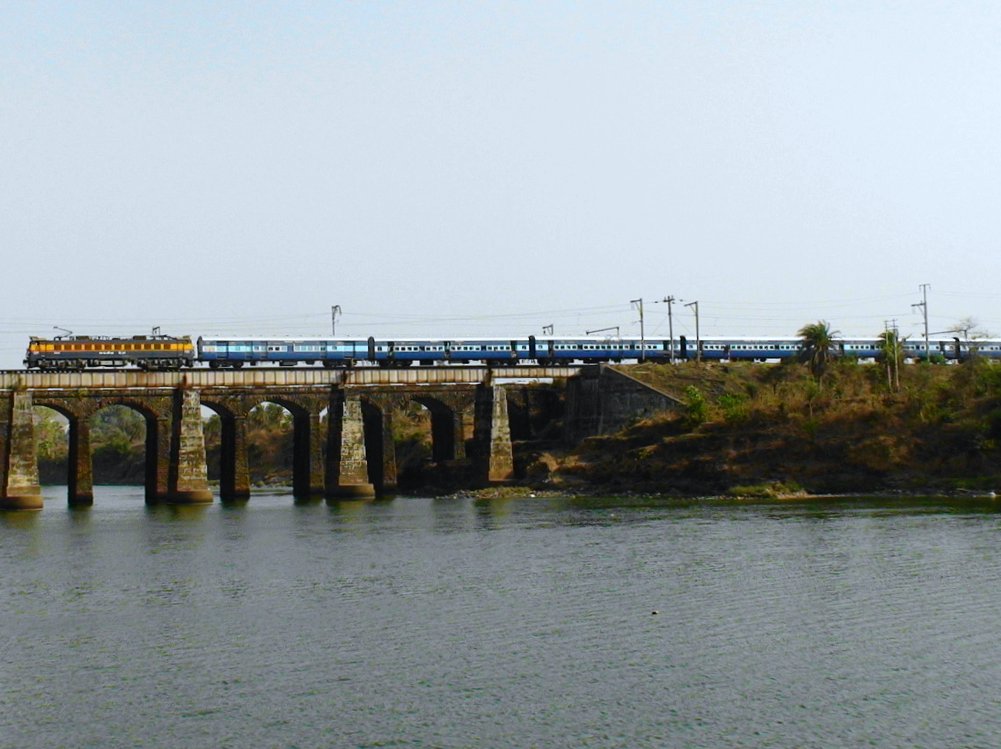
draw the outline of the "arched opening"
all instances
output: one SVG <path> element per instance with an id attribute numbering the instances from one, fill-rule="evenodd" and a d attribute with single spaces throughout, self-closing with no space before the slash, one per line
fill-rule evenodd
<path id="1" fill-rule="evenodd" d="M 398 487 L 405 489 L 412 489 L 430 484 L 432 480 L 433 468 L 433 444 L 431 411 L 421 403 L 412 400 L 406 402 L 404 406 L 395 410 L 393 414 L 393 440 L 396 457 Z"/>
<path id="2" fill-rule="evenodd" d="M 95 412 L 85 409 L 82 413 L 61 403 L 59 398 L 49 401 L 43 398 L 36 406 L 35 415 L 36 450 L 40 478 L 47 484 L 67 484 L 69 505 L 92 505 L 94 500 L 94 484 L 108 487 L 144 486 L 147 500 L 159 498 L 166 494 L 167 468 L 164 450 L 169 434 L 158 434 L 156 415 L 142 404 L 123 401 L 104 402 Z M 117 488 L 114 492 L 121 494 L 123 490 Z"/>
<path id="3" fill-rule="evenodd" d="M 264 490 L 276 488 L 289 488 L 295 486 L 296 470 L 296 419 L 292 411 L 277 402 L 264 401 L 252 408 L 246 415 L 246 442 L 247 462 L 251 487 Z"/>
<path id="4" fill-rule="evenodd" d="M 67 485 L 71 483 L 69 453 L 71 415 L 49 406 L 34 406 L 34 430 L 36 454 L 38 464 L 39 482 L 42 486 Z"/>
<path id="5" fill-rule="evenodd" d="M 564 410 L 565 406 L 560 393 L 547 386 L 527 385 L 516 388 L 512 387 L 506 388 L 510 430 L 512 440 L 521 441 L 559 441 L 562 437 Z"/>
<path id="6" fill-rule="evenodd" d="M 222 462 L 221 456 L 223 449 L 223 421 L 228 421 L 232 429 L 232 415 L 215 405 L 207 402 L 203 399 L 201 411 L 206 458 L 206 464 L 208 480 L 213 483 L 221 482 Z"/>
<path id="7" fill-rule="evenodd" d="M 426 490 L 448 489 L 461 480 L 460 465 L 464 462 L 466 437 L 463 418 L 449 406 L 437 399 L 429 396 L 421 396 L 408 401 L 393 413 L 393 437 L 399 486 L 408 489 L 420 488 Z"/>
<path id="8" fill-rule="evenodd" d="M 147 478 L 146 466 L 149 449 L 147 437 L 148 430 L 147 419 L 141 412 L 127 405 L 109 405 L 95 412 L 89 420 L 93 480 L 96 485 L 143 486 Z"/>
<path id="9" fill-rule="evenodd" d="M 326 409 L 315 417 L 307 407 L 292 401 L 278 399 L 238 404 L 203 397 L 203 432 L 205 437 L 206 463 L 209 482 L 218 482 L 220 498 L 225 501 L 247 499 L 253 491 L 270 491 L 291 488 L 297 497 L 323 494 L 324 445 L 327 426 Z"/>

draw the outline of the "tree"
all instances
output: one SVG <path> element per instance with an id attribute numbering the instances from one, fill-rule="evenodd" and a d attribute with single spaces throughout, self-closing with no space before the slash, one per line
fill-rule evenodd
<path id="1" fill-rule="evenodd" d="M 892 390 L 899 389 L 899 368 L 903 352 L 903 342 L 895 330 L 885 329 L 878 337 L 880 353 L 880 358 L 886 365 L 888 387 Z"/>
<path id="2" fill-rule="evenodd" d="M 945 332 L 954 333 L 962 336 L 964 340 L 974 340 L 985 339 L 994 337 L 993 333 L 982 327 L 980 323 L 972 316 L 968 316 L 959 320 L 953 325 L 947 328 Z"/>
<path id="3" fill-rule="evenodd" d="M 822 320 L 802 326 L 798 332 L 801 342 L 800 360 L 808 364 L 813 375 L 819 380 L 828 364 L 834 357 L 836 337 L 841 333 L 832 330 L 830 325 L 827 321 Z"/>
<path id="4" fill-rule="evenodd" d="M 56 412 L 44 407 L 36 407 L 34 413 L 34 430 L 37 456 L 39 461 L 65 461 L 67 453 L 67 420 Z"/>

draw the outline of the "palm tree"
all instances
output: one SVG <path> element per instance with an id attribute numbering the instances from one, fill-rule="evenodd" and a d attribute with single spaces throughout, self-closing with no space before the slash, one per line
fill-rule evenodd
<path id="1" fill-rule="evenodd" d="M 903 347 L 903 342 L 896 331 L 888 329 L 882 332 L 877 338 L 880 351 L 880 357 L 886 364 L 888 386 L 891 390 L 899 388 L 899 368 Z"/>
<path id="2" fill-rule="evenodd" d="M 819 379 L 822 375 L 827 365 L 833 358 L 835 354 L 835 340 L 840 333 L 832 330 L 830 325 L 827 321 L 822 320 L 802 326 L 798 332 L 801 342 L 800 359 L 809 364 L 811 372 Z"/>

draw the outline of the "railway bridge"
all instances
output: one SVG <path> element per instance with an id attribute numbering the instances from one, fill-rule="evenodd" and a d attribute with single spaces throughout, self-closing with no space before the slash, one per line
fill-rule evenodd
<path id="1" fill-rule="evenodd" d="M 502 369 L 449 366 L 395 370 L 363 367 L 342 370 L 306 369 L 193 370 L 184 372 L 96 371 L 72 373 L 0 372 L 0 509 L 36 509 L 42 507 L 34 435 L 33 406 L 47 406 L 69 420 L 68 502 L 75 505 L 93 504 L 89 417 L 106 406 L 123 405 L 138 411 L 146 420 L 146 496 L 148 502 L 196 503 L 213 501 L 207 477 L 202 406 L 219 414 L 222 427 L 220 497 L 226 501 L 250 496 L 246 432 L 247 414 L 264 401 L 282 405 L 292 414 L 294 426 L 294 492 L 297 496 L 318 495 L 363 498 L 394 489 L 398 478 L 392 427 L 394 410 L 414 400 L 430 411 L 434 461 L 444 464 L 450 461 L 475 468 L 480 482 L 505 482 L 514 476 L 507 391 L 514 382 L 548 381 L 558 388 L 579 373 L 577 367 L 509 367 Z M 325 413 L 327 420 L 326 445 L 320 425 Z"/>

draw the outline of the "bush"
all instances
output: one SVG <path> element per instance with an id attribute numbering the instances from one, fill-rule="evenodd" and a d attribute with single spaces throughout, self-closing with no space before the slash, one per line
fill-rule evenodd
<path id="1" fill-rule="evenodd" d="M 686 412 L 689 421 L 694 425 L 698 425 L 704 423 L 708 417 L 708 406 L 704 396 L 698 388 L 690 384 L 685 390 Z"/>

